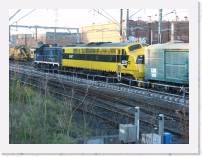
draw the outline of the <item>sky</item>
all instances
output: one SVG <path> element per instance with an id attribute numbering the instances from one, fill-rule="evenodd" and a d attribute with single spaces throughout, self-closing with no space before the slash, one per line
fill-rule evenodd
<path id="1" fill-rule="evenodd" d="M 90 25 L 94 24 L 98 24 L 114 22 L 119 22 L 120 20 L 120 10 L 118 9 L 21 9 L 21 11 L 13 18 L 9 21 L 9 25 L 13 24 L 24 25 L 34 25 L 49 26 L 72 27 L 80 28 L 82 26 Z M 147 20 L 151 20 L 153 21 L 158 20 L 158 9 L 129 9 L 129 12 L 130 20 L 137 20 L 139 19 L 149 21 Z M 185 16 L 189 17 L 189 14 L 188 10 L 184 9 L 176 9 L 175 8 L 176 12 L 171 12 L 175 9 L 163 9 L 163 20 L 167 20 L 171 21 L 176 19 L 176 14 L 179 18 L 179 20 L 184 20 Z M 9 9 L 9 19 L 15 12 L 19 9 Z M 123 9 L 123 17 L 125 20 L 126 16 L 126 9 Z M 29 15 L 25 16 L 25 15 L 29 13 L 31 13 Z M 14 32 L 18 29 L 13 29 Z M 151 15 L 151 18 L 147 17 Z M 21 17 L 26 16 L 23 18 Z"/>

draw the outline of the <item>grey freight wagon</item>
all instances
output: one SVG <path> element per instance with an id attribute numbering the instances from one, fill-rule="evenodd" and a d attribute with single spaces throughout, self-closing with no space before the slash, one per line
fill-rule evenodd
<path id="1" fill-rule="evenodd" d="M 159 44 L 151 45 L 145 49 L 145 80 L 159 82 L 164 82 L 175 84 L 179 84 L 188 85 L 189 83 L 189 55 L 189 44 L 187 43 L 173 43 L 169 42 L 171 43 Z"/>

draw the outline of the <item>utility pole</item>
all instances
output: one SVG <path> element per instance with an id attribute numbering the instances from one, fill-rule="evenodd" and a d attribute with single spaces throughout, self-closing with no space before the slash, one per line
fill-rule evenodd
<path id="1" fill-rule="evenodd" d="M 152 38 L 151 31 L 151 24 L 150 20 L 148 24 L 149 30 L 149 44 L 152 45 L 152 41 L 151 36 Z"/>
<path id="2" fill-rule="evenodd" d="M 37 27 L 35 27 L 35 39 L 37 43 Z"/>
<path id="3" fill-rule="evenodd" d="M 55 9 L 55 22 L 54 35 L 54 44 L 57 44 L 56 39 L 56 30 L 58 19 L 58 9 Z"/>
<path id="4" fill-rule="evenodd" d="M 174 40 L 174 22 L 171 22 L 171 42 L 175 41 Z"/>
<path id="5" fill-rule="evenodd" d="M 120 32 L 121 42 L 122 40 L 122 27 L 123 13 L 123 9 L 120 9 Z"/>
<path id="6" fill-rule="evenodd" d="M 80 43 L 80 38 L 79 29 L 76 29 L 77 35 L 77 43 Z"/>
<path id="7" fill-rule="evenodd" d="M 128 41 L 129 31 L 129 9 L 127 9 L 126 20 L 126 41 Z"/>
<path id="8" fill-rule="evenodd" d="M 162 25 L 162 13 L 163 9 L 159 9 L 159 16 L 158 29 L 158 43 L 161 43 L 161 36 L 162 38 L 161 33 L 161 31 L 162 27 L 161 29 Z"/>
<path id="9" fill-rule="evenodd" d="M 56 44 L 56 26 L 54 29 L 54 44 Z"/>

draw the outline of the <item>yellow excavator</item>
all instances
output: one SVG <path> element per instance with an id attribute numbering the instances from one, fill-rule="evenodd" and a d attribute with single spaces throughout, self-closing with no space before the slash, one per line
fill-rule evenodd
<path id="1" fill-rule="evenodd" d="M 23 45 L 19 45 L 21 46 L 10 47 L 9 50 L 9 58 L 10 60 L 23 61 L 30 61 L 34 59 L 34 51 Z"/>

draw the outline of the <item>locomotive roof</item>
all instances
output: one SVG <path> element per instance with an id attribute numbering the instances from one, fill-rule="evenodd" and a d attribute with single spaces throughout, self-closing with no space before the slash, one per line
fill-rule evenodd
<path id="1" fill-rule="evenodd" d="M 138 43 L 125 43 L 127 42 L 123 43 L 118 43 L 104 42 L 105 43 L 99 42 L 101 43 L 95 43 L 83 44 L 72 46 L 65 46 L 68 47 L 76 47 L 76 48 L 80 47 L 84 48 L 87 47 L 85 48 L 90 47 L 125 47 L 129 45 L 136 44 L 140 44 Z"/>

